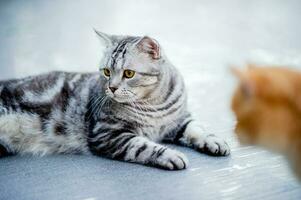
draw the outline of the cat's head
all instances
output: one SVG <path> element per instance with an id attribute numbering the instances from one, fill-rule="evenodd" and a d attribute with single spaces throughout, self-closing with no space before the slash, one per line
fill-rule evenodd
<path id="1" fill-rule="evenodd" d="M 270 148 L 274 150 L 283 151 L 287 148 L 288 140 L 291 140 L 295 133 L 300 135 L 301 113 L 301 97 L 300 93 L 301 89 L 301 77 L 300 73 L 288 69 L 276 67 L 259 67 L 250 65 L 249 67 L 243 70 L 235 69 L 233 71 L 236 76 L 239 80 L 239 84 L 233 97 L 232 102 L 232 109 L 236 115 L 237 121 L 235 131 L 237 134 L 239 140 L 244 143 L 253 144 L 258 144 Z"/>
<path id="2" fill-rule="evenodd" d="M 162 54 L 162 49 L 157 41 L 147 36 L 142 37 L 120 36 L 110 35 L 96 31 L 97 35 L 105 46 L 105 53 L 100 64 L 100 72 L 107 82 L 104 86 L 106 95 L 118 102 L 122 103 L 127 102 L 133 102 L 149 98 L 152 93 L 159 84 L 163 71 L 161 66 L 163 61 Z"/>

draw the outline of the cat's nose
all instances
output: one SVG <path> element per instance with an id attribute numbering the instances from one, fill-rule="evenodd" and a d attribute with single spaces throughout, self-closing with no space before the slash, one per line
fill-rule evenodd
<path id="1" fill-rule="evenodd" d="M 112 92 L 113 93 L 119 88 L 115 87 L 109 87 L 109 88 Z"/>

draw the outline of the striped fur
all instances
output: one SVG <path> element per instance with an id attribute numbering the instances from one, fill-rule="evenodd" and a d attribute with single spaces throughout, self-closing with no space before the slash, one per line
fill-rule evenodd
<path id="1" fill-rule="evenodd" d="M 77 73 L 55 72 L 16 80 L 0 81 L 0 156 L 16 154 L 25 154 L 44 155 L 56 153 L 74 153 L 93 154 L 126 161 L 150 165 L 171 170 L 187 168 L 188 159 L 180 152 L 173 150 L 158 143 L 160 141 L 170 142 L 194 148 L 199 151 L 211 155 L 229 155 L 229 148 L 224 141 L 212 135 L 206 135 L 191 117 L 186 107 L 186 91 L 182 78 L 175 68 L 167 59 L 157 41 L 147 37 L 111 36 L 98 32 L 99 37 L 105 42 L 106 49 L 104 57 L 100 65 L 101 69 L 105 67 L 110 69 L 112 74 L 109 78 L 100 73 Z M 131 79 L 122 79 L 122 74 L 125 69 L 136 70 L 136 75 Z M 108 88 L 113 86 L 118 88 L 114 94 Z"/>

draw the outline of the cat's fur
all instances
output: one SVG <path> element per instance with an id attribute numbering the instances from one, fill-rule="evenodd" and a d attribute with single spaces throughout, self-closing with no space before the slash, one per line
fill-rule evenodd
<path id="1" fill-rule="evenodd" d="M 222 140 L 213 135 L 206 135 L 192 118 L 186 107 L 186 91 L 182 78 L 173 65 L 169 62 L 157 41 L 149 37 L 114 36 L 96 32 L 105 46 L 105 52 L 100 65 L 101 72 L 84 74 L 78 73 L 54 72 L 22 79 L 5 81 L 0 82 L 0 155 L 15 154 L 28 154 L 43 155 L 57 153 L 90 153 L 120 160 L 150 165 L 172 170 L 186 168 L 188 163 L 187 159 L 182 153 L 157 143 L 162 140 L 191 147 L 201 152 L 212 155 L 220 156 L 229 155 L 229 146 Z M 136 71 L 136 75 L 130 79 L 124 79 L 123 74 L 124 69 L 130 69 Z M 102 68 L 107 68 L 111 70 L 111 77 L 105 77 Z M 117 89 L 114 93 L 109 88 Z"/>
<path id="2" fill-rule="evenodd" d="M 282 153 L 288 157 L 297 175 L 301 178 L 301 73 L 290 69 L 277 67 L 259 67 L 251 65 L 244 70 L 233 69 L 234 73 L 239 78 L 240 83 L 233 97 L 232 104 L 232 108 L 236 115 L 237 119 L 237 124 L 235 130 L 241 143 L 253 144 L 257 144 Z"/>

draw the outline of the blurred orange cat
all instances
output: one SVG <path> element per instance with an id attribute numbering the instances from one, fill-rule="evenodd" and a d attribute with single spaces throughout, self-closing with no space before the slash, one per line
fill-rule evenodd
<path id="1" fill-rule="evenodd" d="M 240 82 L 232 100 L 232 109 L 236 115 L 237 119 L 237 124 L 235 130 L 241 143 L 248 144 L 256 144 L 281 153 L 287 156 L 295 172 L 301 181 L 301 73 L 290 69 L 275 67 L 258 67 L 250 64 L 246 69 L 242 70 L 233 67 L 234 74 L 238 77 Z"/>

